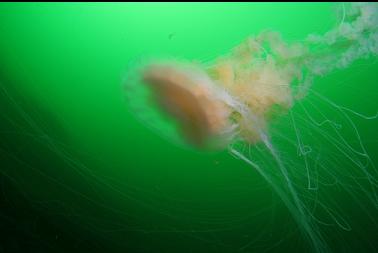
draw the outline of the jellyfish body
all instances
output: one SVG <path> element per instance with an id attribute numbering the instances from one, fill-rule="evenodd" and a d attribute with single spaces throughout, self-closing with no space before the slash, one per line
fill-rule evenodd
<path id="1" fill-rule="evenodd" d="M 213 65 L 203 68 L 197 64 L 184 64 L 176 62 L 153 63 L 144 68 L 141 74 L 144 83 L 151 89 L 153 98 L 162 110 L 178 121 L 181 131 L 190 143 L 194 144 L 198 147 L 223 147 L 231 143 L 235 138 L 239 138 L 251 144 L 261 141 L 261 135 L 267 131 L 267 122 L 278 108 L 282 111 L 288 111 L 293 105 L 293 92 L 290 85 L 294 78 L 300 78 L 300 65 L 296 66 L 292 63 L 280 63 L 278 58 L 274 59 L 269 55 L 264 57 L 264 48 L 258 45 L 258 40 L 278 40 L 274 43 L 281 42 L 278 34 L 272 33 L 267 33 L 259 38 L 250 37 L 231 52 L 229 56 L 219 58 Z M 286 50 L 286 57 L 294 52 L 289 52 L 289 50 L 283 43 L 280 47 L 281 53 Z M 294 50 L 304 50 L 298 47 Z"/>
<path id="2" fill-rule="evenodd" d="M 211 138 L 216 138 L 221 135 L 222 131 L 229 127 L 228 120 L 230 109 L 224 102 L 216 97 L 216 88 L 212 80 L 206 74 L 199 71 L 190 71 L 182 67 L 178 68 L 172 65 L 153 65 L 148 67 L 143 74 L 143 79 L 153 92 L 153 98 L 162 109 L 177 120 L 181 131 L 189 142 L 199 147 L 205 146 Z"/>

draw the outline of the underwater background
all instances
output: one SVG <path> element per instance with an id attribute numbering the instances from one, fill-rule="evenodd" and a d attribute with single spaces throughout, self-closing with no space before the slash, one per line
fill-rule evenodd
<path id="1" fill-rule="evenodd" d="M 290 214 L 277 195 L 258 173 L 244 162 L 233 157 L 227 151 L 203 152 L 174 145 L 143 125 L 128 108 L 122 81 L 126 72 L 133 63 L 144 58 L 164 56 L 197 61 L 207 61 L 226 53 L 249 35 L 268 29 L 279 31 L 287 41 L 301 40 L 311 33 L 324 33 L 340 21 L 333 3 L 0 3 L 0 232 L 0 252 L 310 252 L 309 246 L 303 238 Z M 377 91 L 378 67 L 376 59 L 370 58 L 358 61 L 348 68 L 315 80 L 312 88 L 333 101 L 368 115 L 377 113 L 378 97 Z M 333 194 L 340 200 L 339 206 L 352 229 L 343 229 L 334 225 L 324 225 L 324 235 L 333 252 L 378 252 L 378 226 L 374 221 L 378 218 L 377 209 L 361 196 L 362 208 L 336 190 Z M 378 149 L 377 120 L 353 118 L 372 161 L 378 166 L 377 155 Z"/>

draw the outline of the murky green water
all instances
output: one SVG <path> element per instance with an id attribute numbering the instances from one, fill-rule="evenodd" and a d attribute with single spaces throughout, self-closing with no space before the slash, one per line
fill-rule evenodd
<path id="1" fill-rule="evenodd" d="M 205 61 L 226 53 L 249 35 L 268 29 L 280 32 L 287 42 L 301 40 L 311 33 L 324 33 L 340 21 L 340 17 L 334 15 L 335 3 L 270 3 L 260 4 L 238 3 L 128 3 L 49 3 L 2 3 L 0 7 L 0 167 L 1 174 L 0 223 L 1 233 L 0 252 L 37 252 L 245 252 L 307 252 L 310 248 L 287 209 L 268 183 L 250 166 L 230 155 L 227 151 L 205 152 L 176 146 L 149 129 L 135 118 L 127 107 L 122 82 L 127 69 L 140 59 L 163 57 Z M 352 175 L 355 164 L 339 154 L 343 151 L 331 147 L 328 158 L 319 157 L 323 181 L 317 186 L 324 195 L 333 196 L 338 202 L 330 202 L 343 219 L 331 219 L 324 210 L 317 216 L 320 228 L 331 249 L 337 252 L 374 252 L 378 246 L 376 242 L 378 213 L 357 183 L 351 189 L 353 195 L 346 195 L 343 187 L 332 176 L 323 171 L 345 170 L 345 175 Z M 377 111 L 377 95 L 378 66 L 374 57 L 355 62 L 352 66 L 315 80 L 313 90 L 338 104 L 367 115 L 374 115 Z M 358 133 L 371 159 L 371 166 L 377 165 L 377 119 L 367 119 L 351 114 L 350 118 L 358 129 Z M 328 119 L 335 120 L 340 116 L 309 95 Z M 327 154 L 327 137 L 312 136 L 318 147 L 323 147 L 322 154 Z M 281 153 L 288 160 L 295 160 L 296 152 L 281 146 Z M 352 144 L 357 142 L 355 131 L 346 130 L 346 140 Z M 320 199 L 316 203 L 321 206 L 324 200 Z M 288 133 L 288 138 L 295 139 L 294 135 Z M 283 134 L 286 127 L 278 128 Z"/>

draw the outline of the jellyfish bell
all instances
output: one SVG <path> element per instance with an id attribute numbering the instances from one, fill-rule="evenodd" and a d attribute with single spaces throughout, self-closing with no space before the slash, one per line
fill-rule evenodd
<path id="1" fill-rule="evenodd" d="M 142 79 L 151 91 L 152 99 L 161 109 L 165 113 L 172 117 L 177 123 L 179 130 L 188 142 L 196 147 L 209 149 L 220 148 L 226 145 L 231 135 L 233 126 L 230 117 L 232 110 L 221 97 L 221 90 L 209 77 L 205 72 L 192 66 L 170 63 L 166 64 L 151 64 L 143 70 Z"/>

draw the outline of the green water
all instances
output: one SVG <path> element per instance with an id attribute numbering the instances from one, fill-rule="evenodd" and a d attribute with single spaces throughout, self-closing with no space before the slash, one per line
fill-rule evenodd
<path id="1" fill-rule="evenodd" d="M 309 252 L 309 247 L 287 209 L 261 175 L 245 163 L 231 156 L 227 151 L 205 152 L 178 147 L 147 128 L 135 118 L 127 107 L 122 82 L 127 69 L 140 59 L 163 56 L 202 61 L 207 61 L 225 53 L 249 35 L 268 29 L 279 31 L 287 41 L 301 40 L 311 33 L 324 33 L 340 21 L 334 14 L 335 3 L 267 3 L 263 4 L 235 3 L 32 3 L 1 3 L 0 8 L 0 170 L 2 190 L 0 196 L 0 252 L 243 252 Z M 378 66 L 375 58 L 357 61 L 349 68 L 315 80 L 313 89 L 335 102 L 367 115 L 374 115 L 377 110 L 377 95 Z M 356 190 L 355 195 L 362 207 L 335 186 L 332 193 L 341 202 L 336 205 L 353 228 L 348 232 L 335 225 L 320 225 L 327 241 L 335 252 L 373 252 L 377 250 L 378 225 L 373 222 L 378 216 L 377 210 Z M 377 121 L 352 117 L 373 163 L 378 166 Z M 334 160 L 328 168 L 349 171 L 339 157 L 330 152 Z M 333 119 L 332 111 L 323 110 Z"/>

